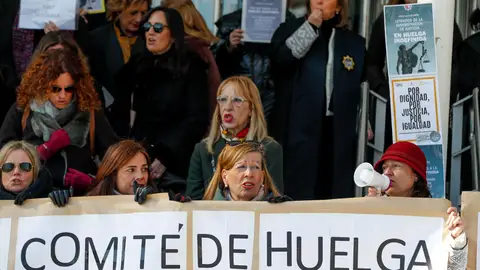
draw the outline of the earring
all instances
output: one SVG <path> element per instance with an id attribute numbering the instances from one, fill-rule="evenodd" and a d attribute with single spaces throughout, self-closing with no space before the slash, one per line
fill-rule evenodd
<path id="1" fill-rule="evenodd" d="M 336 11 L 337 16 L 339 13 L 339 11 Z"/>

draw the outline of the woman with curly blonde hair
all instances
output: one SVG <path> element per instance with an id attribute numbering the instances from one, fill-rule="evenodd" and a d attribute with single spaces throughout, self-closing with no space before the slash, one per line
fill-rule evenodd
<path id="1" fill-rule="evenodd" d="M 85 61 L 72 51 L 65 48 L 63 49 L 51 50 L 41 54 L 33 60 L 25 73 L 18 89 L 16 102 L 10 109 L 0 130 L 0 147 L 12 140 L 24 140 L 37 146 L 37 150 L 42 160 L 51 173 L 56 188 L 71 187 L 78 193 L 83 192 L 91 183 L 93 178 L 88 175 L 95 175 L 97 168 L 93 158 L 98 154 L 101 158 L 109 146 L 119 140 L 100 109 L 100 103 Z"/>

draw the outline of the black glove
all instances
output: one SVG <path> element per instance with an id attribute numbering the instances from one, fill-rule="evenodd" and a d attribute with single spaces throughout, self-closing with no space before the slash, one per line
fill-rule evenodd
<path id="1" fill-rule="evenodd" d="M 62 207 L 68 204 L 69 198 L 72 197 L 73 197 L 73 187 L 69 187 L 71 188 L 68 190 L 55 190 L 49 193 L 48 197 L 51 199 L 52 203 L 58 207 Z"/>
<path id="2" fill-rule="evenodd" d="M 146 201 L 147 197 L 148 194 L 152 194 L 154 193 L 154 189 L 150 186 L 146 185 L 148 186 L 139 185 L 137 181 L 134 181 L 133 184 L 134 197 L 134 201 L 138 203 L 138 204 L 142 204 Z"/>
<path id="3" fill-rule="evenodd" d="M 293 201 L 293 199 L 286 195 L 282 195 L 278 196 L 275 196 L 268 198 L 268 202 L 271 203 L 281 203 L 289 201 Z"/>
<path id="4" fill-rule="evenodd" d="M 22 205 L 26 200 L 31 198 L 31 191 L 27 188 L 21 192 L 15 197 L 14 204 L 17 205 Z"/>
<path id="5" fill-rule="evenodd" d="M 187 202 L 191 202 L 193 200 L 188 196 L 182 195 L 181 193 L 177 193 L 174 197 L 173 199 L 174 201 L 183 203 Z"/>

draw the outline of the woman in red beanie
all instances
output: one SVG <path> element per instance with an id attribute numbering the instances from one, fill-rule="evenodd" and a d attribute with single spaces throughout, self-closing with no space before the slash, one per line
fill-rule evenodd
<path id="1" fill-rule="evenodd" d="M 391 183 L 389 188 L 381 195 L 393 197 L 417 197 L 430 198 L 431 196 L 428 186 L 426 175 L 427 162 L 423 151 L 415 144 L 408 142 L 397 142 L 389 147 L 385 152 L 381 159 L 376 163 L 374 167 L 376 171 L 389 177 Z M 450 232 L 447 240 L 449 244 L 448 249 L 449 253 L 448 270 L 461 269 L 466 269 L 468 248 L 466 235 L 464 231 L 464 223 L 455 207 L 451 207 L 446 211 L 449 215 L 447 222 L 447 227 Z M 376 197 L 379 193 L 377 189 L 370 187 L 368 193 L 368 197 Z"/>

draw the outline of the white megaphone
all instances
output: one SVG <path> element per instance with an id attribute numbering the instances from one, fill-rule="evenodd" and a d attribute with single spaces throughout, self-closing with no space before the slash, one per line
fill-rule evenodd
<path id="1" fill-rule="evenodd" d="M 389 189 L 390 185 L 390 179 L 386 176 L 379 173 L 375 171 L 372 165 L 368 163 L 361 163 L 356 169 L 354 173 L 354 180 L 355 184 L 359 187 L 365 187 L 367 186 L 376 188 L 378 190 L 383 192 Z"/>

